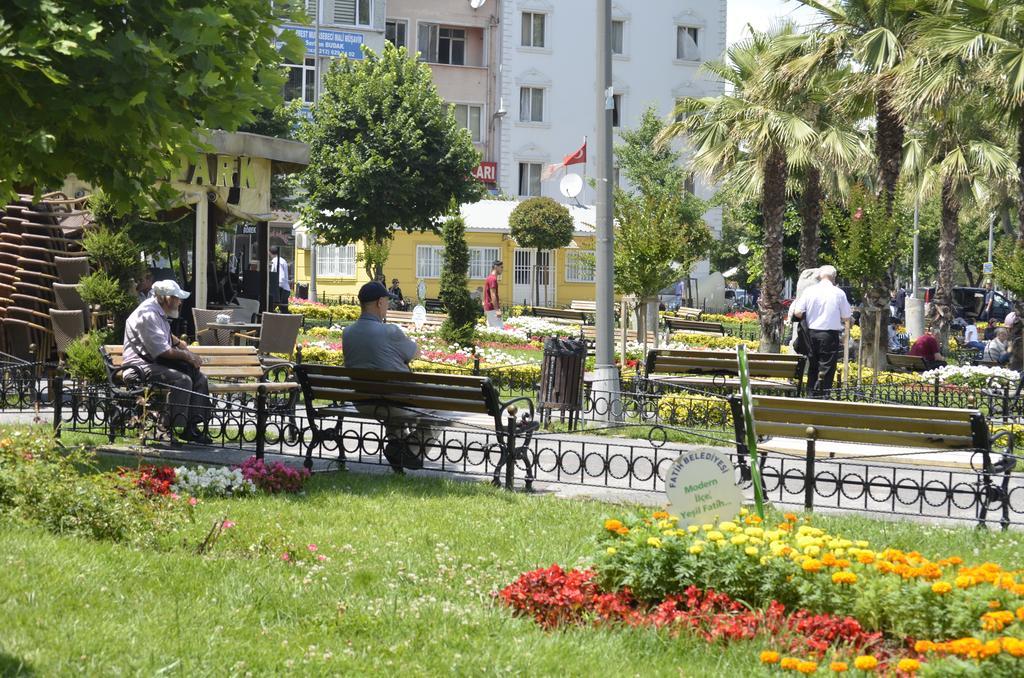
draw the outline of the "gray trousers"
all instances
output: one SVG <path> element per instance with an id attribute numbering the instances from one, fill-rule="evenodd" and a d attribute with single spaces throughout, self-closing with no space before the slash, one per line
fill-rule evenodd
<path id="1" fill-rule="evenodd" d="M 193 380 L 189 375 L 161 364 L 145 363 L 137 366 L 139 372 L 144 375 L 144 383 L 157 384 L 170 387 L 168 399 L 170 407 L 165 422 L 168 427 L 181 426 L 200 426 L 208 420 L 211 406 L 207 377 L 196 370 L 197 377 Z M 125 379 L 130 385 L 137 380 L 137 371 L 128 369 L 125 373 Z"/>
<path id="2" fill-rule="evenodd" d="M 379 420 L 385 428 L 386 442 L 389 446 L 403 441 L 417 447 L 425 447 L 427 442 L 433 435 L 433 430 L 429 422 L 423 421 L 424 417 L 431 417 L 432 411 L 415 412 L 401 409 L 391 409 L 385 406 L 366 404 L 356 404 L 356 408 L 365 418 Z"/>

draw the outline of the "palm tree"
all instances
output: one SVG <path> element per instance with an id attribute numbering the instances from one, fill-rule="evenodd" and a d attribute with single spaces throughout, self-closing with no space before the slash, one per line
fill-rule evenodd
<path id="1" fill-rule="evenodd" d="M 759 304 L 762 351 L 779 351 L 785 310 L 782 302 L 783 280 L 783 226 L 791 158 L 808 158 L 810 146 L 818 139 L 818 134 L 806 118 L 798 101 L 794 101 L 780 80 L 776 39 L 795 34 L 792 26 L 784 26 L 769 32 L 754 32 L 750 38 L 729 48 L 725 63 L 706 63 L 703 68 L 731 86 L 731 90 L 717 97 L 683 99 L 677 108 L 677 122 L 669 125 L 659 138 L 663 141 L 685 135 L 693 151 L 692 167 L 712 180 L 732 184 L 743 195 L 760 195 L 764 225 L 764 244 L 762 286 Z"/>
<path id="2" fill-rule="evenodd" d="M 1016 188 L 1019 212 L 1017 234 L 1018 240 L 1024 241 L 1024 5 L 1018 0 L 934 0 L 936 12 L 927 22 L 927 30 L 922 31 L 921 43 L 924 48 L 941 57 L 954 57 L 976 67 L 978 85 L 982 85 L 998 99 L 1003 114 L 1015 132 L 1016 159 L 1018 179 Z M 982 96 L 976 90 L 971 96 Z"/>

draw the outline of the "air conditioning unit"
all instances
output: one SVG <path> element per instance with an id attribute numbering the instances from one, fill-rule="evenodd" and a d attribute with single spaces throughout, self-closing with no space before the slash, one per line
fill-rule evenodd
<path id="1" fill-rule="evenodd" d="M 308 233 L 301 232 L 295 235 L 295 248 L 300 249 L 309 250 L 309 237 Z"/>

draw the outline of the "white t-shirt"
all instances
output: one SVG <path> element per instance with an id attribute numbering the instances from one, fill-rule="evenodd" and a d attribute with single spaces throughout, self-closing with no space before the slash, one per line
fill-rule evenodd
<path id="1" fill-rule="evenodd" d="M 280 257 L 275 257 L 272 262 L 271 271 L 277 271 L 279 275 L 279 288 L 290 291 L 291 287 L 290 284 L 288 266 L 287 261 Z"/>
<path id="2" fill-rule="evenodd" d="M 966 326 L 964 333 L 964 337 L 965 343 L 974 342 L 979 342 L 979 334 L 976 325 L 972 323 Z"/>
<path id="3" fill-rule="evenodd" d="M 838 331 L 843 329 L 843 319 L 851 317 L 851 311 L 849 303 L 844 292 L 827 279 L 823 279 L 816 284 L 809 287 L 803 293 L 793 304 L 792 311 L 793 315 L 804 312 L 809 330 L 833 330 Z"/>

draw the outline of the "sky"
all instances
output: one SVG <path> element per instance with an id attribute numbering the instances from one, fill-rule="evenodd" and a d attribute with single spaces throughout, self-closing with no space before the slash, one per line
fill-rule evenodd
<path id="1" fill-rule="evenodd" d="M 814 22 L 818 15 L 812 10 L 793 0 L 728 0 L 728 15 L 727 44 L 732 44 L 742 39 L 747 33 L 748 24 L 759 30 L 765 30 L 780 18 L 788 18 L 799 24 L 805 24 Z"/>

